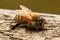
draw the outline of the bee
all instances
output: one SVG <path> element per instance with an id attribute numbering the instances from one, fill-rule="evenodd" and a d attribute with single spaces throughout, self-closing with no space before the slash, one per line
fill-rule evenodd
<path id="1" fill-rule="evenodd" d="M 45 23 L 45 19 L 44 19 L 39 15 L 36 14 L 32 12 L 28 13 L 23 13 L 17 14 L 14 18 L 14 20 L 18 23 L 13 27 L 11 28 L 14 29 L 18 26 L 22 24 L 27 24 L 22 26 L 26 26 L 26 28 L 30 28 L 33 29 L 33 28 L 37 30 L 37 32 L 39 28 L 40 30 L 43 29 Z"/>

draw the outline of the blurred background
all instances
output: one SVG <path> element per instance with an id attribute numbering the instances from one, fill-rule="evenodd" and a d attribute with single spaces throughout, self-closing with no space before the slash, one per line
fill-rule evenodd
<path id="1" fill-rule="evenodd" d="M 51 13 L 60 14 L 60 0 L 0 0 L 0 8 L 5 9 L 20 9 L 19 6 L 20 4 L 25 6 L 32 10 L 32 11 L 45 13 Z"/>

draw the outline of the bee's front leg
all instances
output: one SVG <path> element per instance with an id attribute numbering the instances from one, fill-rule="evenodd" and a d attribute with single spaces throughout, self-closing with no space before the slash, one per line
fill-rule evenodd
<path id="1" fill-rule="evenodd" d="M 41 18 L 43 19 L 38 20 L 37 23 L 37 31 L 42 30 L 44 30 L 44 27 L 45 19 Z"/>

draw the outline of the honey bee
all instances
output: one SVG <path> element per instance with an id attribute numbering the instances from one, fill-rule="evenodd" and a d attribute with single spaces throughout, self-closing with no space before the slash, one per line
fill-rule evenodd
<path id="1" fill-rule="evenodd" d="M 44 19 L 40 16 L 32 12 L 28 12 L 30 13 L 23 13 L 21 14 L 23 15 L 19 14 L 14 17 L 14 19 L 18 24 L 11 28 L 14 29 L 19 25 L 22 24 L 27 24 L 26 25 L 26 26 L 30 28 L 34 28 L 38 30 L 39 29 L 43 29 L 45 23 L 45 19 Z M 25 26 L 25 25 L 24 25 L 24 26 Z"/>

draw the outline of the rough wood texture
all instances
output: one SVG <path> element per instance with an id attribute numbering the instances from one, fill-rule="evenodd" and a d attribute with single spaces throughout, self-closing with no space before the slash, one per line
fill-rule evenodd
<path id="1" fill-rule="evenodd" d="M 9 31 L 12 26 L 16 24 L 15 20 L 14 22 L 14 17 L 19 11 L 21 13 L 23 11 L 19 10 L 10 10 L 4 9 L 0 9 L 0 40 L 60 40 L 60 15 L 51 14 L 41 13 L 33 12 L 35 13 L 42 16 L 46 21 L 48 23 L 43 27 L 47 29 L 47 30 L 36 32 L 33 31 L 31 34 L 31 31 L 29 31 L 24 28 L 18 28 L 20 27 L 17 28 L 13 31 Z M 27 10 L 22 10 L 25 11 Z"/>

